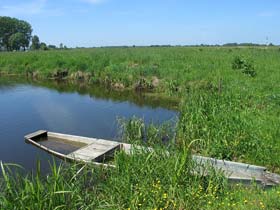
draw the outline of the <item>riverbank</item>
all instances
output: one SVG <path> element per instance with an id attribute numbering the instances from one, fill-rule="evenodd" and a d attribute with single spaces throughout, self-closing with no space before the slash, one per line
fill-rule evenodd
<path id="1" fill-rule="evenodd" d="M 273 48 L 177 48 L 95 49 L 1 54 L 0 69 L 5 72 L 26 75 L 27 72 L 39 72 L 47 77 L 57 70 L 67 69 L 66 80 L 70 79 L 72 74 L 81 71 L 91 74 L 90 81 L 112 84 L 120 83 L 130 90 L 143 78 L 150 80 L 156 77 L 160 84 L 152 90 L 153 93 L 180 97 L 180 117 L 175 131 L 176 135 L 171 135 L 168 127 L 159 128 L 152 126 L 145 126 L 141 120 L 128 120 L 125 124 L 126 131 L 123 137 L 124 141 L 134 140 L 138 143 L 145 139 L 147 144 L 160 147 L 163 137 L 170 135 L 172 144 L 163 146 L 155 154 L 140 153 L 128 158 L 123 154 L 118 154 L 115 163 L 119 167 L 114 171 L 108 171 L 87 166 L 81 170 L 81 166 L 64 167 L 60 169 L 55 168 L 53 174 L 42 180 L 33 176 L 11 182 L 7 180 L 0 184 L 1 189 L 0 203 L 8 207 L 16 196 L 18 206 L 24 204 L 28 206 L 50 209 L 60 206 L 64 208 L 133 209 L 202 209 L 279 209 L 280 188 L 264 191 L 256 187 L 229 186 L 220 175 L 215 174 L 206 179 L 188 174 L 193 169 L 186 155 L 190 153 L 266 166 L 273 172 L 280 173 L 280 135 L 279 131 L 280 123 L 280 74 L 279 49 Z M 162 152 L 167 147 L 175 153 L 171 158 L 165 157 Z M 94 176 L 88 175 L 89 170 Z"/>
<path id="2" fill-rule="evenodd" d="M 139 106 L 143 106 L 147 105 L 153 108 L 155 108 L 159 106 L 166 109 L 178 111 L 180 106 L 180 101 L 181 99 L 177 96 L 169 96 L 165 94 L 161 93 L 141 91 L 136 91 L 129 89 L 119 89 L 111 88 L 103 84 L 96 83 L 92 84 L 77 80 L 66 80 L 68 79 L 61 80 L 42 78 L 29 78 L 24 75 L 5 75 L 0 76 L 0 85 L 5 85 L 5 83 L 9 85 L 15 84 L 30 85 L 52 89 L 58 91 L 62 93 L 78 93 L 81 95 L 88 95 L 94 98 L 116 101 L 122 102 L 124 101 L 128 101 L 135 104 Z"/>
<path id="3" fill-rule="evenodd" d="M 226 84 L 230 87 L 235 87 L 234 83 L 237 78 L 241 82 L 251 83 L 250 79 L 242 74 L 242 69 L 235 71 L 232 67 L 235 58 L 240 58 L 241 62 L 246 61 L 238 67 L 243 68 L 253 67 L 258 75 L 253 81 L 260 80 L 268 82 L 270 78 L 278 67 L 279 49 L 273 47 L 265 49 L 256 47 L 254 48 L 233 48 L 211 47 L 200 48 L 198 47 L 182 47 L 162 48 L 143 47 L 141 48 L 104 48 L 82 49 L 62 50 L 18 52 L 1 53 L 0 60 L 0 70 L 1 74 L 18 74 L 33 78 L 44 78 L 74 80 L 78 80 L 93 84 L 100 83 L 109 87 L 117 89 L 130 89 L 159 92 L 169 95 L 182 95 L 186 91 L 190 89 L 217 89 L 221 88 L 221 82 Z M 266 75 L 269 70 L 270 74 Z"/>

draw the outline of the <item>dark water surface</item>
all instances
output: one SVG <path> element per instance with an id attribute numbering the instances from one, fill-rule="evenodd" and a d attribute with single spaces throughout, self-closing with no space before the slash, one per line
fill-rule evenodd
<path id="1" fill-rule="evenodd" d="M 94 87 L 88 87 L 81 85 L 72 85 L 65 82 L 56 82 L 52 81 L 42 82 L 38 82 L 0 77 L 0 160 L 6 163 L 16 163 L 21 165 L 29 171 L 35 168 L 37 159 L 39 159 L 43 167 L 48 165 L 48 160 L 52 160 L 51 156 L 33 146 L 26 144 L 23 137 L 27 134 L 41 129 L 69 134 L 108 139 L 117 139 L 118 135 L 117 117 L 123 117 L 128 118 L 135 116 L 144 118 L 146 123 L 152 122 L 157 123 L 161 123 L 168 120 L 176 121 L 177 112 L 172 109 L 176 103 L 175 101 L 164 100 L 152 97 L 147 97 L 137 94 L 129 92 L 113 92 L 98 86 Z"/>

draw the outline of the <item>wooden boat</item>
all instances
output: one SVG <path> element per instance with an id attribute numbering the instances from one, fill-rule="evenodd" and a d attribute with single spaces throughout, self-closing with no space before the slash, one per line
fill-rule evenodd
<path id="1" fill-rule="evenodd" d="M 80 161 L 108 167 L 114 167 L 114 165 L 106 164 L 104 163 L 106 159 L 111 158 L 118 151 L 122 150 L 129 154 L 132 154 L 132 145 L 108 140 L 92 138 L 70 135 L 39 130 L 39 131 L 24 136 L 26 141 L 41 149 L 62 159 L 70 161 Z M 247 184 L 255 183 L 267 187 L 280 185 L 280 175 L 268 172 L 265 167 L 258 166 L 235 162 L 229 161 L 219 160 L 211 158 L 193 155 L 192 158 L 197 164 L 198 173 L 202 173 L 206 175 L 205 168 L 209 168 L 210 165 L 216 170 L 220 171 L 227 177 L 230 182 L 235 182 Z M 151 152 L 153 148 L 144 148 Z"/>
<path id="2" fill-rule="evenodd" d="M 102 165 L 115 167 L 112 165 L 102 163 L 107 159 L 113 156 L 116 151 L 123 150 L 129 152 L 131 145 L 118 142 L 101 139 L 83 137 L 58 133 L 50 132 L 44 130 L 40 130 L 33 133 L 26 135 L 25 138 L 26 142 L 31 144 L 59 158 L 64 160 L 71 161 L 79 161 L 88 163 L 92 163 L 98 165 L 102 164 Z"/>

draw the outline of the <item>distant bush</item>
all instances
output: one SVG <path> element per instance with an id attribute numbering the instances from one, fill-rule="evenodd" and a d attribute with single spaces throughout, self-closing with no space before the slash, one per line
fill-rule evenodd
<path id="1" fill-rule="evenodd" d="M 240 57 L 236 57 L 233 61 L 232 64 L 232 68 L 235 70 L 239 70 L 243 73 L 248 75 L 252 77 L 255 77 L 256 76 L 256 72 L 253 63 L 249 61 L 244 58 Z"/>

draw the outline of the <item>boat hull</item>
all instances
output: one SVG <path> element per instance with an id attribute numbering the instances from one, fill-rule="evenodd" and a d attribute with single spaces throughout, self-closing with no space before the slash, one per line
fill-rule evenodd
<path id="1" fill-rule="evenodd" d="M 76 161 L 95 164 L 96 165 L 101 165 L 107 167 L 116 167 L 113 165 L 104 163 L 107 157 L 113 157 L 116 152 L 122 150 L 129 154 L 133 154 L 133 145 L 108 140 L 84 137 L 65 134 L 51 132 L 43 130 L 40 130 L 25 136 L 25 141 L 59 158 L 67 161 L 76 162 Z M 197 169 L 196 173 L 207 176 L 208 170 L 206 169 L 212 168 L 223 173 L 230 182 L 237 183 L 250 184 L 255 183 L 265 187 L 270 187 L 280 185 L 280 175 L 268 172 L 266 168 L 264 167 L 229 161 L 215 159 L 201 156 L 193 155 L 192 159 L 197 165 L 196 169 Z M 40 142 L 40 139 L 56 139 L 67 145 L 75 144 L 75 147 L 69 150 L 65 153 L 57 151 L 57 148 L 51 148 Z M 142 149 L 149 152 L 153 152 L 153 148 L 134 146 L 135 148 Z M 169 155 L 168 151 L 165 152 Z"/>

